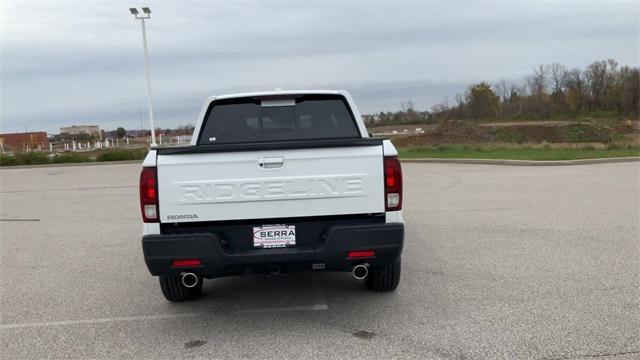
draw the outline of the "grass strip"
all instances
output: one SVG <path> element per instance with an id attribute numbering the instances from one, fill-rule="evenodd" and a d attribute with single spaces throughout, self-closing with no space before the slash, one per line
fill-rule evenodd
<path id="1" fill-rule="evenodd" d="M 98 154 L 74 153 L 68 152 L 66 153 L 52 154 L 41 152 L 17 153 L 12 155 L 0 154 L 0 166 L 36 165 L 44 164 L 72 163 L 113 161 L 132 160 L 143 160 L 149 150 L 143 149 L 118 149 L 116 150 L 107 150 L 103 151 Z"/>
<path id="2" fill-rule="evenodd" d="M 399 157 L 408 159 L 415 158 L 445 158 L 468 159 L 490 159 L 513 160 L 566 160 L 589 159 L 624 157 L 640 157 L 640 148 L 622 148 L 604 149 L 582 148 L 561 148 L 557 149 L 551 148 L 488 148 L 468 146 L 440 146 L 442 147 L 428 148 L 424 147 L 399 149 Z"/>

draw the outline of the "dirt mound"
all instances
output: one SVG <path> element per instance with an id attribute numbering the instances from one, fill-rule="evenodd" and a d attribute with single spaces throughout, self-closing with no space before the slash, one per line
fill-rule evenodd
<path id="1" fill-rule="evenodd" d="M 622 122 L 610 123 L 567 123 L 557 126 L 551 126 L 547 124 L 531 125 L 520 125 L 493 127 L 482 126 L 475 122 L 467 121 L 446 121 L 439 123 L 435 130 L 421 134 L 413 134 L 401 135 L 392 137 L 393 143 L 400 147 L 423 146 L 435 146 L 449 144 L 507 143 L 599 143 L 608 144 L 626 139 L 636 131 Z"/>

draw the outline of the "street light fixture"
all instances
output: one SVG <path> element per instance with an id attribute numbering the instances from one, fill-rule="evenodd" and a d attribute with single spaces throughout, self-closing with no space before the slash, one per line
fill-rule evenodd
<path id="1" fill-rule="evenodd" d="M 141 14 L 137 8 L 129 8 L 130 13 L 133 15 L 136 20 L 141 20 L 141 24 L 143 44 L 144 52 L 145 68 L 148 96 L 149 115 L 151 130 L 151 134 L 152 140 L 151 147 L 155 147 L 157 146 L 155 134 L 155 129 L 153 111 L 153 101 L 151 89 L 150 69 L 148 52 L 147 45 L 146 33 L 145 20 L 150 19 L 151 11 L 149 7 L 142 7 L 142 11 L 145 15 Z"/>

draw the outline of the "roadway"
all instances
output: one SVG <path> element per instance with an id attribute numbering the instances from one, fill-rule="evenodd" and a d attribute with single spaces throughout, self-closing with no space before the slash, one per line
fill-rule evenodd
<path id="1" fill-rule="evenodd" d="M 56 357 L 79 358 L 419 358 L 423 359 L 516 358 L 552 359 L 597 358 L 628 359 L 640 357 L 640 163 L 627 163 L 547 167 L 446 164 L 404 164 L 406 237 L 401 284 L 394 294 L 370 293 L 347 273 L 307 273 L 269 277 L 258 275 L 205 281 L 203 298 L 191 303 L 169 304 L 161 294 L 157 280 L 148 274 L 141 254 L 137 164 L 0 170 L 0 350 L 4 359 Z"/>

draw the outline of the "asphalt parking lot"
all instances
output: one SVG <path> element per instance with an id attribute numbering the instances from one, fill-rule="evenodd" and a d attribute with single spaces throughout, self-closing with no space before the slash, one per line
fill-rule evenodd
<path id="1" fill-rule="evenodd" d="M 440 359 L 503 358 L 567 359 L 578 358 L 640 359 L 640 162 L 630 163 L 545 167 L 438 164 L 404 164 L 406 237 L 401 284 L 395 294 L 370 293 L 347 273 L 303 273 L 286 276 L 250 276 L 205 281 L 203 298 L 193 303 L 170 304 L 162 297 L 157 280 L 149 275 L 143 261 L 140 243 L 141 226 L 137 184 L 140 164 L 0 170 L 0 273 L 1 287 L 0 350 L 3 359 L 63 357 L 74 358 L 406 358 Z"/>

